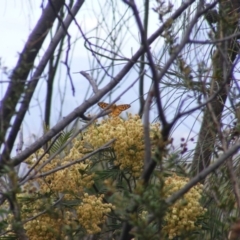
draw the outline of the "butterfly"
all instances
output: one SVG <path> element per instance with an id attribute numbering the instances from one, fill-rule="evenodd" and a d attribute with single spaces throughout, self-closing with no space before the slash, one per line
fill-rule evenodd
<path id="1" fill-rule="evenodd" d="M 113 117 L 117 117 L 120 113 L 121 115 L 121 112 L 131 107 L 131 105 L 130 104 L 126 104 L 118 105 L 114 104 L 108 109 L 112 111 L 110 113 L 109 115 Z M 102 102 L 100 102 L 98 103 L 99 107 L 101 107 L 103 109 L 107 108 L 110 104 Z"/>

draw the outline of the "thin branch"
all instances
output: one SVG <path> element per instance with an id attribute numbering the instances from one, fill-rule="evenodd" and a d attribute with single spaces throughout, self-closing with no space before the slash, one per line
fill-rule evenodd
<path id="1" fill-rule="evenodd" d="M 52 105 L 53 89 L 56 73 L 59 63 L 63 48 L 64 40 L 64 38 L 61 39 L 60 45 L 57 52 L 56 57 L 52 56 L 50 60 L 49 61 L 49 67 L 47 80 L 47 84 L 46 88 L 47 88 L 46 92 L 45 109 L 44 118 L 45 126 L 50 126 L 51 110 Z M 59 23 L 59 27 L 58 25 L 57 30 L 59 29 L 60 25 Z M 54 60 L 55 59 L 55 62 Z M 47 145 L 46 146 L 47 148 Z"/>
<path id="2" fill-rule="evenodd" d="M 227 165 L 231 181 L 232 187 L 233 185 L 233 190 L 236 200 L 238 208 L 237 207 L 238 211 L 239 211 L 240 211 L 240 192 L 238 181 L 238 177 L 237 177 L 235 172 L 234 169 L 232 157 L 230 157 L 227 161 Z M 239 212 L 238 213 L 238 217 L 240 214 L 240 212 Z"/>
<path id="3" fill-rule="evenodd" d="M 51 144 L 46 151 L 42 154 L 40 158 L 37 159 L 37 160 L 33 165 L 28 171 L 22 179 L 21 177 L 21 182 L 23 182 L 25 178 L 26 179 L 28 175 L 29 177 L 29 175 L 35 168 L 43 158 L 50 150 L 59 137 L 63 134 L 61 133 L 59 133 L 52 142 Z"/>
<path id="4" fill-rule="evenodd" d="M 94 93 L 97 94 L 99 90 L 98 91 L 98 87 L 95 80 L 90 76 L 91 75 L 86 72 L 82 71 L 80 71 L 80 75 L 81 73 L 89 82 L 92 87 Z"/>
<path id="5" fill-rule="evenodd" d="M 70 144 L 75 137 L 79 135 L 80 131 L 81 132 L 94 122 L 97 118 L 103 115 L 104 110 L 102 110 L 99 114 L 92 118 L 85 126 L 80 129 L 75 133 L 74 133 L 70 139 L 68 139 L 68 141 L 62 145 L 60 149 L 57 150 L 54 154 L 49 157 L 49 159 L 38 168 L 38 171 L 40 170 L 53 159 L 60 153 L 61 153 L 64 148 Z M 21 181 L 21 185 L 25 183 L 30 179 L 28 178 L 26 178 L 22 183 Z M 37 172 L 37 171 L 35 171 L 35 175 Z"/>
<path id="6" fill-rule="evenodd" d="M 198 183 L 205 179 L 208 175 L 214 171 L 223 164 L 226 160 L 237 152 L 240 148 L 240 144 L 239 143 L 237 144 L 227 151 L 215 162 L 213 164 L 206 168 L 194 177 L 181 189 L 166 199 L 166 203 L 169 205 L 171 205 L 186 193 L 194 186 Z"/>
<path id="7" fill-rule="evenodd" d="M 17 148 L 16 151 L 18 155 L 22 150 L 24 142 L 23 137 L 23 129 L 21 125 L 19 133 L 19 141 L 17 145 Z M 18 174 L 20 166 L 20 165 L 19 165 L 15 167 L 15 170 Z"/>
<path id="8" fill-rule="evenodd" d="M 101 147 L 90 153 L 86 155 L 82 158 L 69 163 L 64 165 L 51 170 L 35 176 L 31 176 L 27 179 L 30 180 L 45 177 L 51 174 L 64 169 L 76 164 L 84 161 L 100 151 L 107 149 L 116 139 L 112 139 Z M 35 171 L 37 172 L 40 170 Z M 19 183 L 22 184 L 24 183 Z"/>
<path id="9" fill-rule="evenodd" d="M 150 139 L 149 120 L 150 108 L 152 101 L 152 99 L 154 95 L 154 85 L 153 83 L 148 93 L 148 95 L 145 102 L 143 114 L 144 135 L 145 152 L 144 161 L 144 171 L 145 171 L 148 165 L 151 160 L 151 144 Z"/>
<path id="10" fill-rule="evenodd" d="M 140 118 L 143 114 L 145 102 L 144 95 L 144 75 L 141 76 L 139 83 L 139 99 L 140 105 L 139 112 Z M 149 15 L 149 0 L 145 0 L 144 9 L 144 18 L 143 23 L 144 21 L 144 27 L 146 35 L 147 37 L 148 33 Z M 145 54 L 141 56 L 140 63 L 139 72 L 142 72 L 144 70 L 145 66 Z"/>
<path id="11" fill-rule="evenodd" d="M 129 1 L 125 0 L 122 2 L 124 2 L 131 7 L 134 14 L 134 16 L 136 20 L 139 31 L 140 29 L 141 37 L 141 42 L 145 49 L 147 53 L 147 57 L 149 62 L 150 69 L 151 69 L 154 87 L 155 96 L 158 109 L 158 114 L 162 123 L 164 129 L 168 124 L 166 118 L 166 117 L 164 114 L 163 108 L 162 106 L 161 97 L 159 89 L 159 79 L 157 71 L 155 67 L 155 64 L 153 60 L 152 54 L 151 54 L 149 45 L 147 41 L 147 35 L 142 24 L 141 19 L 139 15 L 139 12 L 136 5 L 134 0 Z"/>
<path id="12" fill-rule="evenodd" d="M 9 136 L 7 140 L 6 146 L 3 151 L 2 154 L 1 158 L 0 167 L 1 169 L 1 166 L 7 158 L 7 157 L 10 153 L 17 135 L 19 129 L 21 125 L 24 118 L 25 114 L 28 109 L 29 105 L 35 89 L 37 85 L 38 81 L 35 81 L 35 79 L 38 79 L 41 75 L 45 68 L 55 49 L 65 34 L 65 32 L 62 27 L 57 31 L 57 32 L 55 36 L 52 40 L 49 46 L 37 67 L 35 73 L 34 71 L 33 77 L 34 81 L 29 81 L 26 88 L 25 94 L 23 98 L 22 103 L 14 121 L 14 122 L 10 130 Z M 71 24 L 72 20 L 73 20 L 71 16 L 76 15 L 79 10 L 82 6 L 83 0 L 82 1 L 78 1 L 74 6 L 72 10 L 72 15 L 67 16 L 64 22 L 65 27 L 67 27 Z M 44 142 L 42 142 L 40 146 L 36 149 L 31 154 L 44 145 L 49 139 Z M 8 121 L 5 118 L 4 121 Z M 61 129 L 57 132 L 59 132 L 63 129 Z M 24 150 L 21 154 L 21 156 L 24 152 Z M 57 133 L 55 133 L 52 137 L 56 134 Z"/>
<path id="13" fill-rule="evenodd" d="M 71 47 L 71 36 L 68 32 L 66 28 L 63 30 L 65 30 L 67 38 L 67 48 L 66 52 L 65 61 L 63 61 L 63 64 L 66 66 L 67 70 L 67 75 L 69 76 L 71 88 L 72 88 L 72 93 L 74 97 L 75 93 L 75 89 L 72 78 L 70 71 L 70 68 L 68 64 L 69 54 Z M 68 11 L 68 13 L 74 20 L 76 15 L 72 13 L 70 9 L 66 3 L 64 4 Z M 80 1 L 81 5 L 82 5 L 84 1 Z M 73 2 L 70 2 L 70 6 L 72 6 Z M 60 17 L 58 17 L 60 21 L 62 21 Z"/>
<path id="14" fill-rule="evenodd" d="M 14 217 L 12 226 L 15 233 L 18 239 L 24 240 L 28 240 L 25 229 L 24 229 L 22 220 L 21 215 L 21 206 L 18 202 L 17 195 L 19 185 L 18 184 L 17 178 L 17 174 L 12 166 L 8 166 L 10 167 L 8 174 L 8 182 L 10 189 L 10 191 L 5 194 L 9 202 L 11 213 L 12 211 L 13 217 Z"/>
<path id="15" fill-rule="evenodd" d="M 113 51 L 98 45 L 93 43 L 92 42 L 89 48 L 87 44 L 85 41 L 84 46 L 85 48 L 95 54 L 104 58 L 111 60 L 118 61 L 122 61 L 124 60 L 129 61 L 130 59 L 124 56 L 120 55 L 120 53 L 119 52 L 115 52 Z M 96 50 L 95 51 L 92 47 L 98 48 L 99 50 L 103 50 L 104 53 L 101 53 Z M 101 40 L 101 38 L 94 37 L 95 38 L 93 39 Z M 100 66 L 100 69 L 104 68 L 105 70 L 106 66 L 105 68 L 102 64 L 102 66 Z M 89 43 L 91 38 L 92 39 L 93 37 L 89 37 L 88 39 Z M 114 57 L 114 58 L 111 57 L 110 54 L 115 56 Z M 105 40 L 104 40 L 105 42 L 107 41 Z M 117 57 L 119 58 L 116 58 Z"/>
<path id="16" fill-rule="evenodd" d="M 45 210 L 40 213 L 39 213 L 36 215 L 24 221 L 23 222 L 24 225 L 26 223 L 33 220 L 42 215 L 48 211 L 50 210 L 48 209 Z M 52 205 L 51 207 L 54 207 L 61 202 L 61 201 L 64 197 L 64 195 L 62 196 L 53 204 Z"/>
<path id="17" fill-rule="evenodd" d="M 24 142 L 23 137 L 23 129 L 21 126 L 19 133 L 19 141 L 17 145 L 17 149 L 16 150 L 17 154 L 21 152 L 23 147 Z"/>
<path id="18" fill-rule="evenodd" d="M 48 3 L 34 29 L 30 35 L 19 58 L 18 62 L 12 73 L 10 77 L 11 81 L 3 99 L 1 102 L 0 111 L 0 127 L 1 131 L 0 138 L 0 142 L 4 144 L 4 139 L 11 119 L 15 112 L 16 106 L 24 90 L 25 83 L 30 72 L 32 69 L 33 63 L 40 50 L 49 30 L 53 23 L 56 18 L 52 6 L 53 5 L 56 12 L 58 12 L 62 7 L 65 1 L 61 0 L 61 1 L 52 0 L 52 3 Z M 19 129 L 21 125 L 23 117 L 20 117 L 21 113 L 18 112 L 14 123 L 4 148 L 4 154 L 2 154 L 2 161 L 9 161 L 9 156 L 11 151 Z M 37 79 L 42 74 L 39 74 L 33 78 Z M 25 80 L 25 81 L 20 81 L 18 80 Z M 35 81 L 36 84 L 39 81 Z M 23 104 L 27 104 L 25 101 Z M 16 121 L 18 122 L 16 125 Z"/>
<path id="19" fill-rule="evenodd" d="M 214 44 L 221 43 L 227 41 L 232 40 L 232 39 L 240 36 L 240 33 L 235 33 L 237 34 L 228 35 L 230 36 L 226 37 L 216 40 L 205 40 L 207 41 L 193 40 L 191 39 L 188 41 L 189 43 L 205 45 L 206 44 Z"/>
<path id="20" fill-rule="evenodd" d="M 88 43 L 91 50 L 91 52 L 93 56 L 96 60 L 99 65 L 100 65 L 102 69 L 105 73 L 107 76 L 111 77 L 102 65 L 101 61 L 99 60 L 97 56 L 92 49 L 91 45 L 92 45 L 90 41 L 87 38 L 84 33 L 82 29 L 74 17 L 74 22 L 81 34 L 85 41 L 86 42 Z M 72 13 L 70 12 L 69 12 L 70 14 Z M 68 8 L 67 5 L 66 7 Z"/>
<path id="21" fill-rule="evenodd" d="M 23 225 L 30 221 L 34 220 L 35 219 L 49 211 L 49 208 L 45 210 L 30 218 L 23 221 L 22 220 Z M 60 203 L 64 196 L 65 195 L 61 196 L 54 204 L 53 203 L 51 207 L 55 207 L 56 205 Z M 8 230 L 0 234 L 0 236 L 2 235 L 6 235 L 6 234 L 11 232 L 14 230 Z"/>
<path id="22" fill-rule="evenodd" d="M 228 170 L 230 177 L 231 183 L 233 187 L 233 189 L 237 204 L 239 211 L 240 209 L 240 196 L 239 185 L 237 179 L 237 177 L 234 171 L 233 165 L 232 156 L 226 161 L 227 168 L 228 166 Z M 222 133 L 220 124 L 216 116 L 215 115 L 211 104 L 209 103 L 207 106 L 212 116 L 213 121 L 215 124 L 218 132 L 218 136 L 221 142 L 224 153 L 225 152 L 227 151 L 228 145 L 226 140 Z"/>
<path id="23" fill-rule="evenodd" d="M 217 91 L 209 98 L 203 103 L 198 105 L 199 106 L 193 107 L 194 108 L 188 110 L 184 112 L 179 112 L 174 118 L 170 124 L 169 125 L 171 129 L 173 125 L 181 118 L 186 115 L 188 115 L 197 110 L 200 109 L 205 106 L 209 103 L 213 101 L 219 94 L 225 86 L 225 84 L 226 84 L 228 80 L 227 80 L 222 84 L 223 85 L 219 87 L 218 91 Z"/>

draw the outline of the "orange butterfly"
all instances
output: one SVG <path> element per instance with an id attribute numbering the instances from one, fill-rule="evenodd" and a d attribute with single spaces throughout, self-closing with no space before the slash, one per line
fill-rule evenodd
<path id="1" fill-rule="evenodd" d="M 130 104 L 126 104 L 118 105 L 114 104 L 108 109 L 112 111 L 111 112 L 109 115 L 113 117 L 117 117 L 120 113 L 121 115 L 121 112 L 131 107 L 131 105 Z M 108 103 L 100 102 L 97 104 L 103 109 L 107 108 L 109 105 Z"/>

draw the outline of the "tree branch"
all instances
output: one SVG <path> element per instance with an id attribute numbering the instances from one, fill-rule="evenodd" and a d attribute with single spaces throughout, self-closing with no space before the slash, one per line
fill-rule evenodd
<path id="1" fill-rule="evenodd" d="M 21 125 L 24 118 L 25 114 L 28 109 L 33 94 L 38 82 L 36 79 L 39 79 L 45 68 L 55 49 L 61 40 L 65 35 L 65 31 L 63 27 L 61 27 L 52 40 L 48 48 L 37 67 L 36 71 L 34 73 L 32 78 L 33 79 L 28 82 L 24 97 L 22 103 L 14 121 L 7 140 L 5 148 L 3 150 L 1 157 L 1 161 L 0 166 L 4 162 L 8 161 L 9 157 L 11 151 L 19 129 Z M 72 14 L 76 15 L 81 6 L 82 6 L 83 0 L 79 0 L 75 5 L 72 10 Z M 64 26 L 67 27 L 71 24 L 72 20 L 73 19 L 72 18 L 69 14 L 64 22 Z M 42 146 L 48 141 L 48 139 L 46 142 L 42 144 Z M 5 118 L 4 121 L 8 121 Z"/>
<path id="2" fill-rule="evenodd" d="M 57 12 L 61 9 L 64 4 L 65 0 L 52 0 L 52 3 L 47 5 L 34 29 L 30 35 L 25 45 L 23 50 L 20 55 L 18 62 L 13 71 L 10 77 L 10 82 L 7 90 L 4 97 L 1 102 L 0 111 L 0 127 L 1 131 L 0 138 L 0 142 L 3 143 L 10 121 L 13 116 L 15 112 L 16 106 L 21 96 L 24 91 L 25 84 L 28 76 L 33 66 L 34 61 L 39 51 L 40 50 L 49 30 L 52 26 L 53 23 L 56 18 L 55 11 Z M 7 142 L 5 148 L 5 152 L 9 152 L 7 153 L 10 154 L 12 148 L 10 142 Z M 7 160 L 7 155 L 5 159 L 3 158 L 6 156 L 2 156 L 2 159 Z M 21 124 L 18 125 L 17 132 Z M 52 5 L 55 7 L 53 11 Z M 16 137 L 17 133 L 14 134 Z"/>

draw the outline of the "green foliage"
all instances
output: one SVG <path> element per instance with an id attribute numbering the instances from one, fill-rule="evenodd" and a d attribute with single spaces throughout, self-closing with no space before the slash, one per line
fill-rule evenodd
<path id="1" fill-rule="evenodd" d="M 59 150 L 71 137 L 73 133 L 74 130 L 73 129 L 69 131 L 62 131 L 57 137 L 57 139 L 52 141 L 52 143 L 50 142 L 49 146 L 51 146 L 50 150 L 50 154 L 52 154 Z"/>

